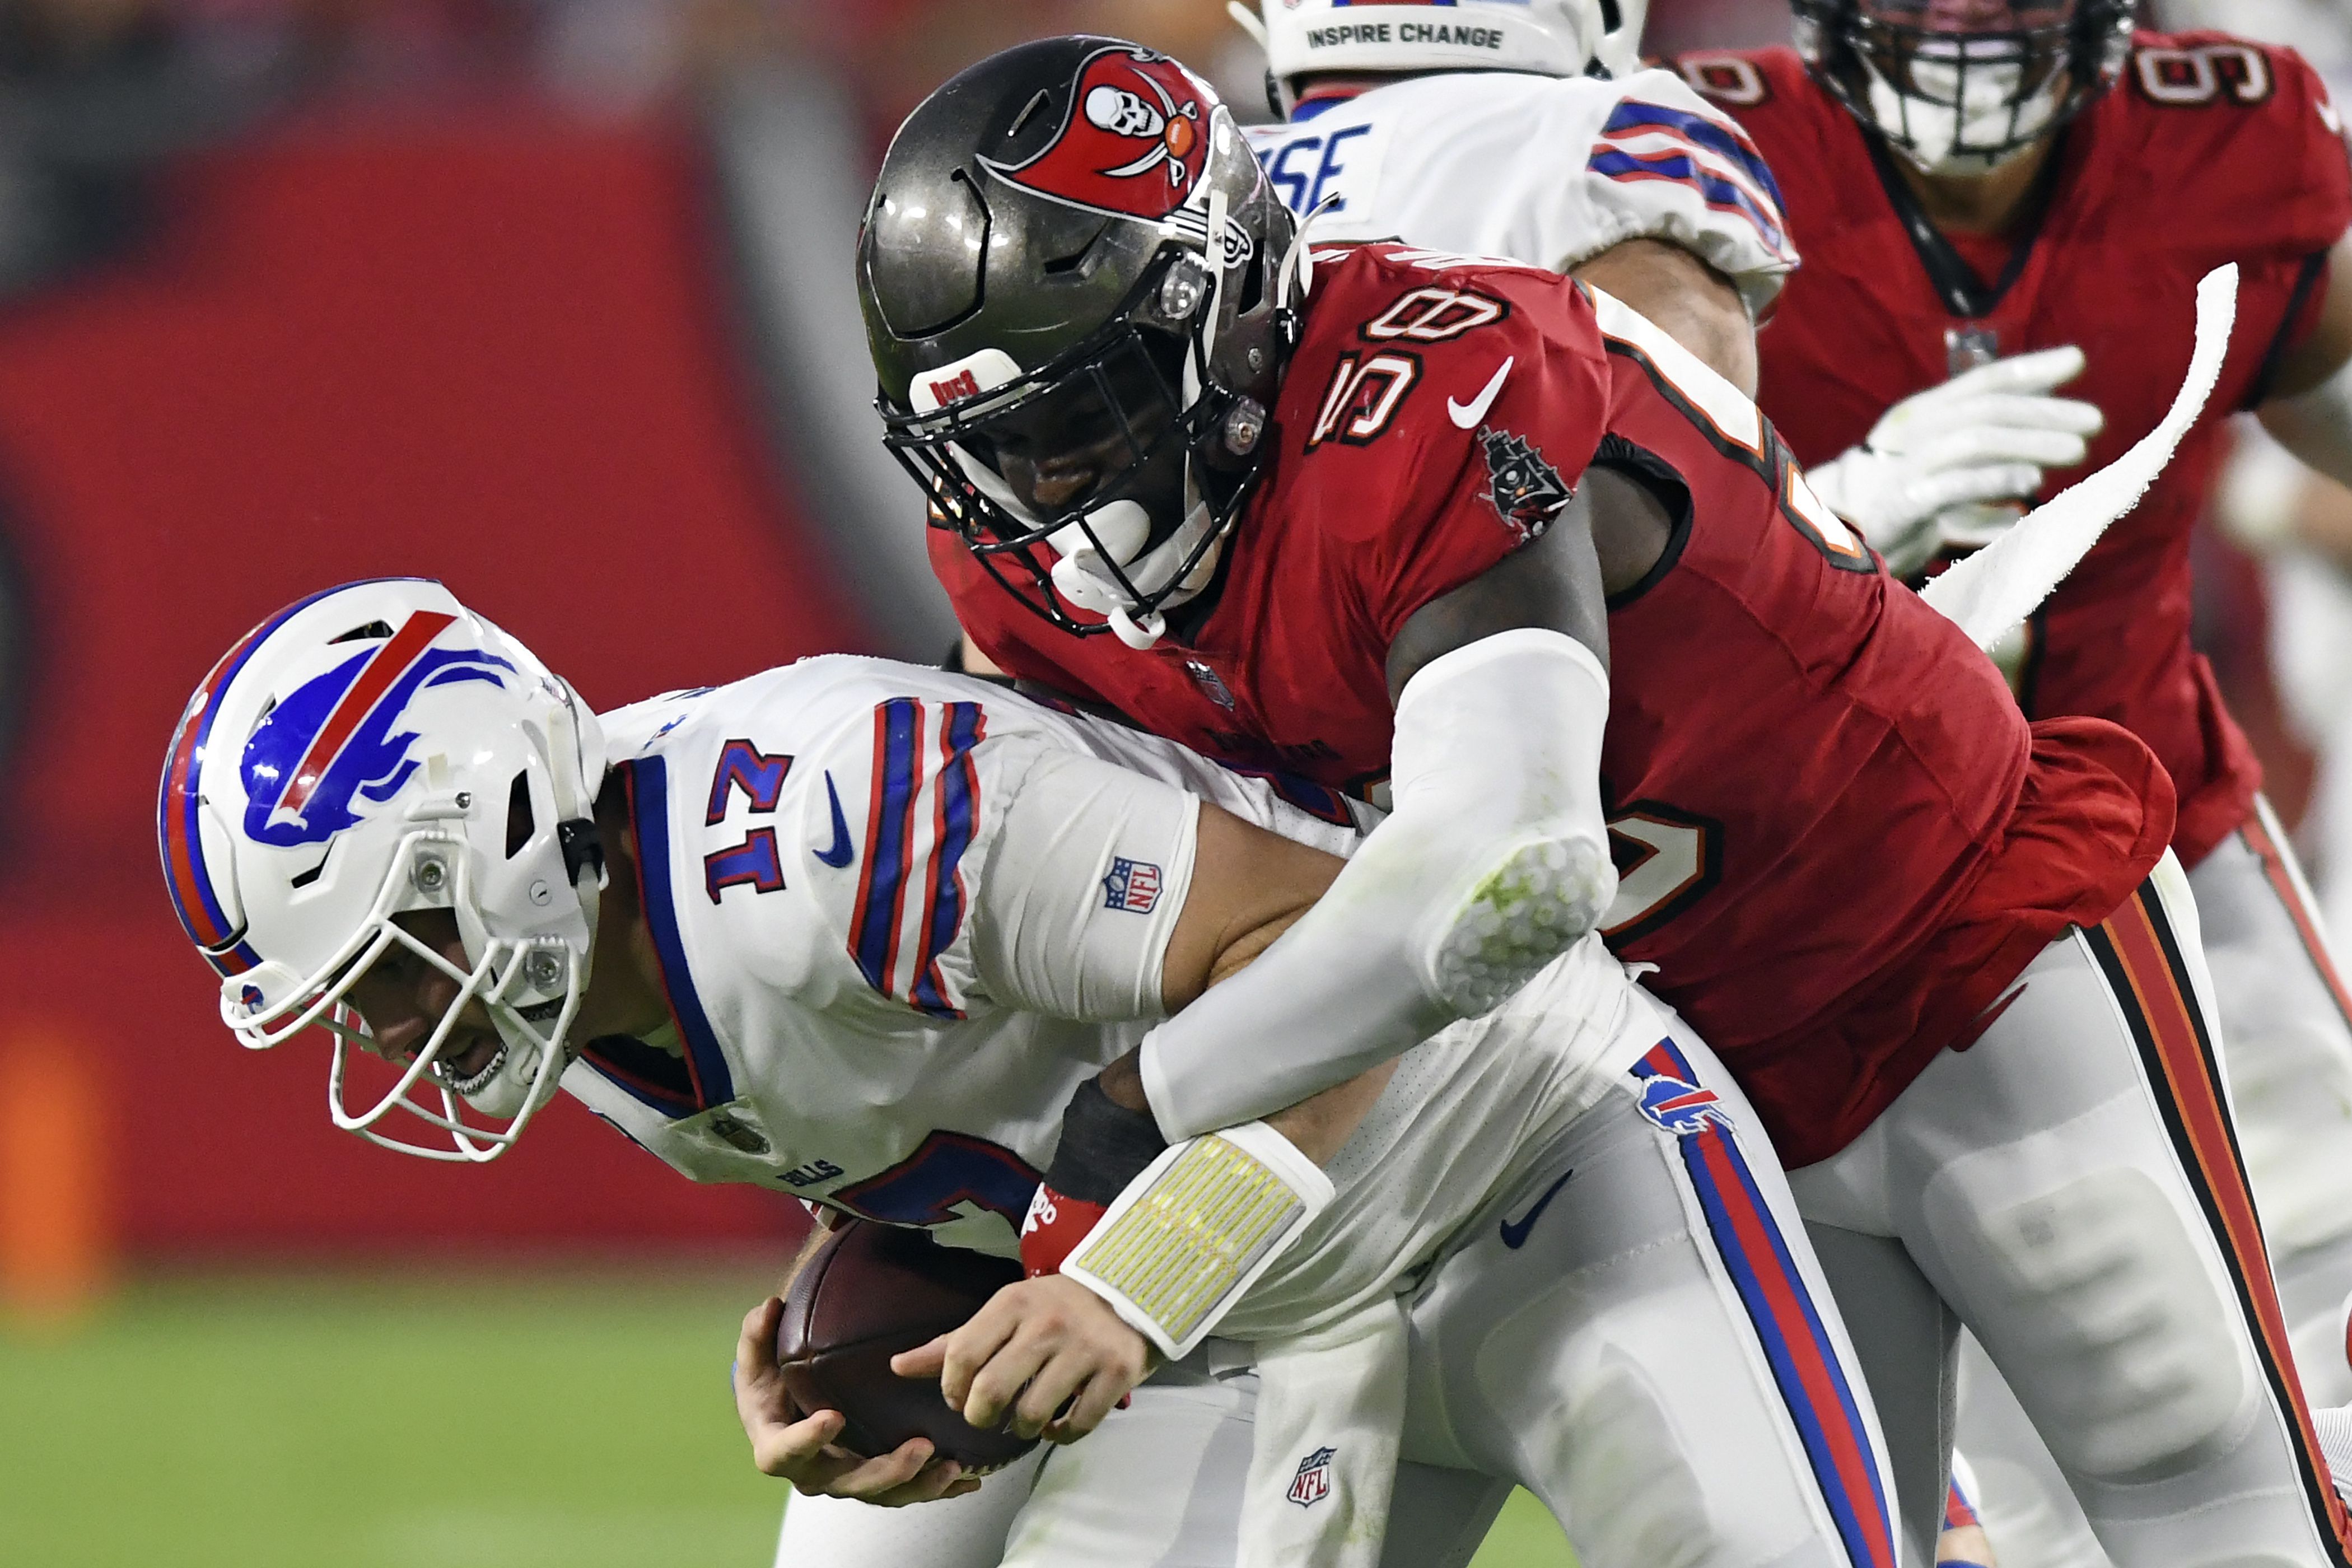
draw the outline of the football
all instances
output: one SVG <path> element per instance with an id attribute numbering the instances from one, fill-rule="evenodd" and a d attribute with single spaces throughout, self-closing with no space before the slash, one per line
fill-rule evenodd
<path id="1" fill-rule="evenodd" d="M 937 1244 L 922 1231 L 850 1220 L 825 1238 L 796 1276 L 787 1295 L 777 1335 L 777 1352 L 786 1389 L 800 1411 L 838 1410 L 847 1420 L 836 1444 L 864 1457 L 886 1455 L 911 1437 L 929 1437 L 938 1454 L 978 1472 L 1000 1467 L 1030 1451 L 1037 1440 L 973 1427 L 946 1404 L 937 1381 L 900 1378 L 890 1370 L 889 1358 L 963 1324 L 995 1291 L 1023 1277 L 1019 1263 Z"/>

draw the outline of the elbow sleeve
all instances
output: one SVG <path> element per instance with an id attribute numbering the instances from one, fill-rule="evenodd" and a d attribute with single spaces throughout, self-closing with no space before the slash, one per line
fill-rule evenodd
<path id="1" fill-rule="evenodd" d="M 1367 838 L 1323 899 L 1251 966 L 1146 1037 L 1140 1065 L 1155 1116 L 1171 1141 L 1270 1114 L 1404 1051 L 1448 1022 L 1494 1007 L 1597 925 L 1616 888 L 1599 792 L 1599 763 L 1608 704 L 1607 676 L 1591 652 L 1560 633 L 1527 628 L 1489 637 L 1433 660 L 1409 681 L 1398 703 L 1391 769 L 1395 812 Z"/>

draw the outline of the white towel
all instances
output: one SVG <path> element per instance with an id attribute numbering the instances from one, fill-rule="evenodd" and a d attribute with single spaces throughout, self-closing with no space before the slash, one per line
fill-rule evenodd
<path id="1" fill-rule="evenodd" d="M 2132 510 L 2169 462 L 2179 444 L 2201 414 L 2223 366 L 2235 318 L 2238 268 L 2231 263 L 2209 273 L 2198 285 L 2195 345 L 2184 384 L 2163 421 L 2121 457 L 2032 511 L 1991 544 L 1961 561 L 1927 584 L 1921 595 L 1928 604 L 1962 627 L 1979 647 L 1990 650 L 2042 604 L 2116 521 Z"/>

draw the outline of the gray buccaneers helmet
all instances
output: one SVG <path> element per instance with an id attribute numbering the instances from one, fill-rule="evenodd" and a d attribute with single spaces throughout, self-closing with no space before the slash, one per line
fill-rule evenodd
<path id="1" fill-rule="evenodd" d="M 868 205 L 856 265 L 888 447 L 927 489 L 936 525 L 953 530 L 1003 586 L 1053 624 L 1079 636 L 1110 630 L 1139 647 L 1160 636 L 1163 612 L 1202 590 L 1256 470 L 1269 408 L 1296 329 L 1278 281 L 1293 239 L 1292 222 L 1214 91 L 1173 59 L 1117 39 L 1076 36 L 1015 47 L 965 70 L 919 106 L 895 136 Z"/>

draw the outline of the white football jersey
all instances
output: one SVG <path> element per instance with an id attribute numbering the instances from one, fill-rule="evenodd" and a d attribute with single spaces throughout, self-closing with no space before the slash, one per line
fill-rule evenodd
<path id="1" fill-rule="evenodd" d="M 1403 79 L 1348 98 L 1318 98 L 1300 104 L 1289 124 L 1247 128 L 1246 133 L 1286 204 L 1303 216 L 1330 203 L 1312 231 L 1318 240 L 1402 240 L 1452 252 L 1500 258 L 1565 271 L 1627 239 L 1647 237 L 1684 246 L 1733 280 L 1753 310 L 1763 310 L 1798 262 L 1772 174 L 1744 131 L 1671 71 L 1646 69 L 1617 81 L 1507 72 L 1457 72 Z"/>
<path id="2" fill-rule="evenodd" d="M 1190 886 L 1199 799 L 1337 855 L 1350 853 L 1371 812 L 1317 785 L 1232 773 L 1169 741 L 1056 710 L 975 679 L 868 659 L 829 656 L 709 689 L 672 694 L 602 716 L 636 833 L 638 886 L 673 1018 L 654 1038 L 589 1041 L 563 1087 L 673 1167 L 698 1181 L 751 1182 L 875 1221 L 929 1227 L 941 1241 L 1010 1257 L 1070 1098 L 1081 1082 L 1133 1047 L 1160 1013 L 1160 959 Z M 1498 1192 L 1594 1094 L 1662 1031 L 1597 938 L 1552 967 L 1496 1014 L 1455 1026 L 1409 1053 L 1375 1110 L 1331 1165 L 1339 1197 L 1234 1313 L 1228 1335 L 1285 1333 L 1327 1321 L 1395 1282 Z"/>
<path id="3" fill-rule="evenodd" d="M 1160 959 L 1189 886 L 1197 795 L 1295 838 L 1345 855 L 1358 837 L 1351 806 L 1333 791 L 1238 776 L 1171 742 L 1043 706 L 982 681 L 880 661 L 838 657 L 807 660 L 723 687 L 667 695 L 603 715 L 613 765 L 624 775 L 639 847 L 638 883 L 674 1019 L 655 1041 L 590 1041 L 563 1087 L 667 1163 L 698 1181 L 753 1182 L 882 1222 L 935 1226 L 940 1240 L 1009 1256 L 1077 1083 L 1134 1047 L 1159 1013 Z M 1286 789 L 1323 815 L 1321 821 L 1280 798 Z"/>

